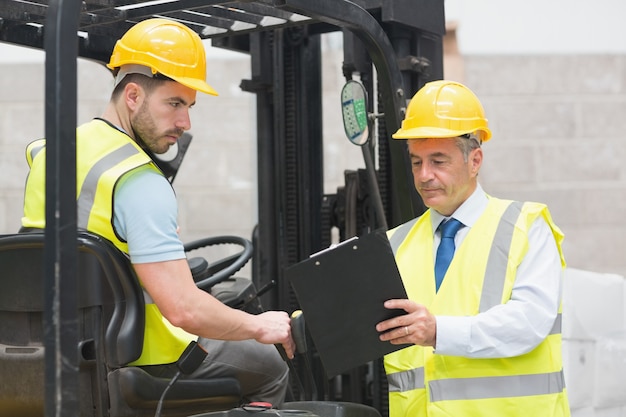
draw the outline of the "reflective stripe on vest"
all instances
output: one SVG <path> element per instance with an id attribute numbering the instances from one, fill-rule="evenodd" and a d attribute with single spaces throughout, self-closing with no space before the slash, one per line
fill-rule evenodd
<path id="1" fill-rule="evenodd" d="M 562 332 L 562 314 L 563 313 L 559 312 L 556 318 L 552 328 L 550 332 L 549 331 L 549 335 L 557 334 L 561 334 Z"/>
<path id="2" fill-rule="evenodd" d="M 560 393 L 565 387 L 563 371 L 553 373 L 490 377 L 446 379 L 429 382 L 430 402 L 450 400 L 464 400 L 513 397 Z M 417 368 L 387 375 L 389 392 L 403 392 L 415 389 L 424 389 L 424 367 Z"/>
<path id="3" fill-rule="evenodd" d="M 559 371 L 553 373 L 491 377 L 444 379 L 429 382 L 430 396 L 431 402 L 446 400 L 479 399 L 560 393 L 564 388 L 563 372 Z M 496 230 L 485 270 L 484 283 L 480 301 L 480 312 L 484 312 L 495 306 L 500 304 L 506 278 L 508 259 L 516 223 L 522 211 L 523 202 L 511 202 L 502 215 Z M 425 371 L 423 367 L 387 374 L 389 392 L 405 392 L 417 389 L 424 389 Z M 416 218 L 398 227 L 389 239 L 392 249 L 395 255 L 419 218 Z M 549 335 L 557 335 L 561 334 L 562 314 L 558 313 Z"/>
<path id="4" fill-rule="evenodd" d="M 486 377 L 436 380 L 429 383 L 431 402 L 446 400 L 477 399 L 512 397 L 531 395 L 553 394 L 561 392 L 565 387 L 563 371 L 553 373 L 494 377 Z M 424 381 L 424 367 L 393 373 L 387 375 L 388 387 L 388 392 L 403 392 L 425 388 Z M 554 327 L 551 334 L 560 333 L 560 327 L 558 332 L 554 332 Z M 556 322 L 560 324 L 560 314 Z"/>
<path id="5" fill-rule="evenodd" d="M 430 402 L 453 400 L 470 400 L 496 398 L 515 397 L 561 393 L 565 387 L 563 371 L 544 374 L 535 374 L 508 376 L 449 379 L 430 381 Z"/>
<path id="6" fill-rule="evenodd" d="M 33 160 L 40 151 L 45 147 L 45 143 L 46 143 L 45 139 L 40 139 L 35 141 L 28 145 L 27 150 L 27 155 L 26 155 L 29 166 L 32 166 L 32 162 Z"/>
<path id="7" fill-rule="evenodd" d="M 482 289 L 479 312 L 484 312 L 488 310 L 493 306 L 501 304 L 502 293 L 504 288 L 508 258 L 516 222 L 521 212 L 523 203 L 519 202 L 512 202 L 506 209 L 501 218 L 496 231 L 490 251 L 485 272 L 484 282 Z"/>
<path id="8" fill-rule="evenodd" d="M 143 296 L 144 300 L 144 304 L 154 304 L 154 302 L 153 300 L 147 291 L 142 287 Z"/>
<path id="9" fill-rule="evenodd" d="M 393 251 L 394 255 L 397 255 L 397 252 L 400 246 L 410 231 L 419 219 L 419 217 L 414 219 L 397 227 L 395 232 L 389 239 L 390 245 Z"/>
<path id="10" fill-rule="evenodd" d="M 113 167 L 139 152 L 133 145 L 129 143 L 115 150 L 98 161 L 88 172 L 83 183 L 77 200 L 78 218 L 77 222 L 79 228 L 87 229 L 89 219 L 96 196 L 95 193 L 100 176 Z"/>
<path id="11" fill-rule="evenodd" d="M 389 392 L 399 392 L 408 391 L 414 389 L 425 389 L 424 380 L 424 368 L 421 367 L 400 372 L 393 373 L 387 375 L 388 387 Z"/>

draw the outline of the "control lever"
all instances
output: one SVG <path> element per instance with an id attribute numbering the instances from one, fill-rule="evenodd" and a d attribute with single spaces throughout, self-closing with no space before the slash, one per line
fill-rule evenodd
<path id="1" fill-rule="evenodd" d="M 300 393 L 300 400 L 302 400 L 302 397 L 305 390 L 301 380 L 292 360 L 288 357 L 284 348 L 281 343 L 276 343 L 275 346 L 279 353 L 281 357 L 286 363 L 289 369 L 289 373 L 290 377 L 294 380 L 297 385 L 298 389 Z M 293 319 L 291 322 L 291 332 L 295 342 L 293 326 Z M 289 388 L 292 397 L 294 397 L 293 393 L 290 385 Z M 296 354 L 298 352 L 297 341 L 296 343 Z"/>
<path id="2" fill-rule="evenodd" d="M 314 381 L 311 365 L 307 354 L 308 348 L 307 348 L 304 317 L 301 310 L 295 310 L 291 316 L 291 334 L 296 346 L 296 353 L 304 358 L 305 366 L 305 371 L 307 375 L 307 382 L 310 389 L 306 390 L 303 384 L 299 373 L 294 365 L 293 361 L 288 358 L 282 344 L 275 344 L 282 358 L 287 364 L 289 368 L 291 376 L 297 384 L 300 395 L 299 400 L 310 400 L 317 397 L 317 390 Z"/>
<path id="3" fill-rule="evenodd" d="M 301 310 L 297 310 L 292 313 L 291 318 L 291 328 L 292 336 L 294 340 L 296 347 L 297 353 L 302 354 L 306 353 L 308 349 L 307 348 L 304 317 Z"/>
<path id="4" fill-rule="evenodd" d="M 252 297 L 244 302 L 239 309 L 244 310 L 248 305 L 254 301 L 258 300 L 260 296 L 261 296 L 265 293 L 271 289 L 276 286 L 276 282 L 277 281 L 273 280 L 267 284 L 257 291 L 255 295 Z M 285 356 L 282 351 L 281 353 L 281 357 L 282 355 L 285 360 Z"/>
<path id="5" fill-rule="evenodd" d="M 296 351 L 304 360 L 304 364 L 307 377 L 307 382 L 310 389 L 310 398 L 307 400 L 316 400 L 318 394 L 308 353 L 308 349 L 306 339 L 306 331 L 304 315 L 301 310 L 295 310 L 291 316 L 291 328 L 292 336 L 296 346 Z"/>

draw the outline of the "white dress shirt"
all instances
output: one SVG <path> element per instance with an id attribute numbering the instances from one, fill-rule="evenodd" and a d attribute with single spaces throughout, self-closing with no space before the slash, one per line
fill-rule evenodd
<path id="1" fill-rule="evenodd" d="M 556 319 L 561 299 L 562 275 L 560 256 L 552 231 L 543 218 L 539 217 L 532 225 L 529 231 L 529 250 L 518 269 L 510 301 L 474 316 L 465 317 L 453 316 L 436 316 L 437 334 L 435 353 L 473 358 L 496 358 L 517 356 L 528 352 L 535 348 L 550 332 Z M 464 224 L 455 237 L 455 244 L 458 248 L 468 232 L 485 210 L 489 199 L 479 184 L 475 192 L 451 215 Z M 434 257 L 440 240 L 440 232 L 436 229 L 445 217 L 433 210 L 431 214 L 434 242 Z"/>

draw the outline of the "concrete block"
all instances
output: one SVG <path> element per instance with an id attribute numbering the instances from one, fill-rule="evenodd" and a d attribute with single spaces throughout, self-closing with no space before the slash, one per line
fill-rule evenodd
<path id="1" fill-rule="evenodd" d="M 497 98 L 487 97 L 482 100 L 493 134 L 494 139 L 500 140 L 504 143 L 517 144 L 522 141 L 526 143 L 543 143 L 560 139 L 570 139 L 578 135 L 576 128 L 576 104 L 570 102 L 565 99 L 544 98 L 540 100 L 530 97 L 526 100 L 517 100 L 509 98 Z"/>
<path id="2" fill-rule="evenodd" d="M 221 54 L 223 59 L 213 59 L 207 63 L 207 82 L 217 90 L 219 97 L 208 97 L 217 100 L 224 97 L 253 96 L 253 95 L 240 89 L 241 79 L 251 79 L 250 58 L 248 54 L 234 53 L 228 54 Z"/>
<path id="3" fill-rule="evenodd" d="M 256 138 L 256 121 L 254 117 L 254 96 L 250 95 L 231 97 L 224 97 L 202 96 L 198 95 L 196 105 L 190 110 L 191 126 L 190 133 L 194 135 L 194 145 L 209 146 L 214 149 L 222 147 L 225 143 L 238 143 L 240 147 L 249 146 Z"/>
<path id="4" fill-rule="evenodd" d="M 23 148 L 19 146 L 6 146 L 3 152 L 0 153 L 0 165 L 4 173 L 10 173 L 10 175 L 4 175 L 0 177 L 0 190 L 5 193 L 9 190 L 23 190 L 27 174 L 28 174 L 28 164 L 25 155 L 25 147 Z"/>
<path id="5" fill-rule="evenodd" d="M 114 86 L 114 79 L 110 70 L 103 65 L 94 61 L 80 60 L 79 59 L 77 69 L 79 76 L 77 80 L 77 89 L 78 99 L 80 102 L 96 100 L 106 104 L 109 99 Z"/>
<path id="6" fill-rule="evenodd" d="M 617 407 L 597 408 L 594 409 L 594 413 L 593 417 L 626 417 L 626 407 L 618 406 Z"/>
<path id="7" fill-rule="evenodd" d="M 534 152 L 532 147 L 521 143 L 515 146 L 498 146 L 495 142 L 492 147 L 490 142 L 485 148 L 485 158 L 481 169 L 480 176 L 481 180 L 485 185 L 502 183 L 515 184 L 522 184 L 535 181 L 538 168 L 535 163 Z"/>
<path id="8" fill-rule="evenodd" d="M 43 102 L 31 103 L 20 103 L 6 104 L 0 105 L 0 110 L 2 113 L 2 117 L 0 125 L 0 145 L 2 145 L 3 149 L 7 146 L 13 146 L 19 143 L 23 145 L 21 156 L 23 161 L 23 151 L 26 145 L 34 140 L 44 137 L 45 131 L 45 116 Z"/>
<path id="9" fill-rule="evenodd" d="M 565 380 L 570 406 L 572 408 L 579 408 L 592 407 L 593 403 L 595 358 L 595 342 L 591 341 L 585 341 L 564 339 L 562 348 L 563 356 L 563 364 Z"/>
<path id="10" fill-rule="evenodd" d="M 607 335 L 624 329 L 624 277 L 613 274 L 605 274 L 580 270 L 568 267 L 565 272 L 563 299 L 563 337 L 568 339 L 589 340 L 596 340 Z"/>
<path id="11" fill-rule="evenodd" d="M 2 199 L 4 200 L 4 215 L 2 216 L 3 222 L 0 222 L 0 224 L 4 223 L 4 233 L 16 233 L 19 229 L 21 225 L 21 221 L 23 214 L 23 189 L 18 190 L 11 190 L 0 194 Z"/>
<path id="12" fill-rule="evenodd" d="M 213 235 L 210 230 L 235 230 L 239 231 L 244 228 L 248 237 L 251 233 L 254 222 L 253 217 L 255 213 L 252 209 L 252 200 L 249 193 L 232 191 L 223 193 L 214 193 L 210 195 L 204 195 L 200 194 L 194 195 L 179 196 L 179 222 L 181 229 L 181 237 L 187 235 L 190 230 L 208 236 Z"/>
<path id="13" fill-rule="evenodd" d="M 571 407 L 571 417 L 596 417 L 595 412 L 595 410 L 590 406 L 586 406 L 588 407 L 578 408 Z"/>
<path id="14" fill-rule="evenodd" d="M 606 100 L 606 97 L 601 96 L 597 98 L 589 98 L 579 103 L 581 116 L 577 124 L 579 130 L 578 134 L 583 137 L 596 138 L 601 138 L 605 142 L 609 138 L 623 138 L 623 115 L 626 110 L 626 103 L 623 99 L 619 100 Z"/>
<path id="15" fill-rule="evenodd" d="M 77 110 L 77 125 L 81 125 L 90 121 L 96 117 L 100 117 L 103 113 L 107 104 L 107 100 L 95 101 L 97 100 L 91 100 L 89 101 L 83 101 Z"/>
<path id="16" fill-rule="evenodd" d="M 598 55 L 590 56 L 586 59 L 581 59 L 581 56 L 569 55 L 549 55 L 540 58 L 540 64 L 541 74 L 537 74 L 537 83 L 539 87 L 539 92 L 558 94 L 610 94 L 619 92 L 619 82 L 623 68 L 621 64 L 621 57 L 614 55 Z"/>
<path id="17" fill-rule="evenodd" d="M 618 407 L 626 406 L 626 329 L 599 339 L 595 344 L 595 370 L 593 402 L 595 407 Z"/>
<path id="18" fill-rule="evenodd" d="M 8 102 L 14 104 L 17 102 L 32 102 L 39 103 L 43 102 L 45 95 L 45 64 L 43 60 L 40 62 L 20 63 L 6 64 L 0 65 L 0 89 L 3 93 L 0 96 L 0 102 Z"/>
<path id="19" fill-rule="evenodd" d="M 558 55 L 550 55 L 498 56 L 464 56 L 467 84 L 480 95 L 490 94 L 528 96 L 548 95 L 585 94 L 612 94 L 619 93 L 623 75 L 623 57 L 619 55 L 604 55 L 600 54 L 591 56 L 573 55 L 566 54 Z M 524 74 L 523 83 L 516 74 Z M 489 73 L 488 77 L 483 75 Z"/>
<path id="20" fill-rule="evenodd" d="M 587 181 L 590 177 L 597 181 L 607 182 L 620 180 L 622 170 L 625 150 L 623 146 L 616 147 L 609 143 L 593 143 L 571 144 L 567 146 L 561 146 L 548 143 L 541 145 L 537 145 L 535 156 L 537 169 L 536 176 L 546 182 Z M 585 158 L 580 158 L 579 155 L 585 155 Z M 575 159 L 577 164 L 571 164 Z"/>
<path id="21" fill-rule="evenodd" d="M 235 193 L 256 188 L 256 156 L 250 146 L 243 146 L 235 143 L 227 144 L 223 143 L 217 147 L 203 146 L 201 142 L 196 143 L 196 137 L 194 137 L 184 158 L 183 163 L 174 182 L 174 188 L 179 192 L 186 188 L 193 188 L 197 192 L 201 190 L 207 194 L 218 191 L 227 191 L 231 190 Z"/>
<path id="22" fill-rule="evenodd" d="M 538 80 L 539 76 L 533 76 L 529 74 L 542 74 L 540 62 L 535 57 L 521 56 L 464 56 L 465 82 L 480 98 L 489 95 L 533 95 L 539 92 Z M 524 82 L 520 82 L 519 78 L 514 75 L 517 73 L 523 73 L 530 76 L 524 78 Z M 488 73 L 490 77 L 484 77 Z"/>
<path id="23" fill-rule="evenodd" d="M 623 249 L 626 244 L 626 227 L 621 224 L 613 224 L 615 225 L 581 227 L 570 225 L 566 228 L 562 228 L 566 235 L 564 246 L 566 260 L 571 267 L 582 269 L 608 273 L 616 273 L 622 276 L 626 276 L 626 259 L 623 253 Z M 607 244 L 601 245 L 597 242 L 607 242 Z"/>

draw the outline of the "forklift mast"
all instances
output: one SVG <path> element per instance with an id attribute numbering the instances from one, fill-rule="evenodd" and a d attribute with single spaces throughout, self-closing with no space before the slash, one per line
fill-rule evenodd
<path id="1" fill-rule="evenodd" d="M 330 245 L 332 228 L 339 230 L 340 240 L 385 226 L 393 227 L 422 213 L 425 209 L 413 186 L 404 141 L 391 141 L 391 136 L 400 126 L 408 99 L 426 82 L 443 78 L 443 38 L 445 31 L 444 0 L 261 0 L 253 1 L 185 0 L 145 3 L 138 0 L 0 0 L 0 41 L 45 50 L 45 97 L 47 152 L 45 281 L 47 295 L 45 321 L 50 330 L 46 335 L 46 403 L 70 414 L 76 407 L 76 333 L 76 264 L 75 149 L 77 57 L 107 63 L 116 40 L 136 22 L 156 16 L 179 20 L 218 47 L 250 54 L 251 79 L 241 81 L 241 89 L 256 95 L 258 191 L 258 224 L 254 231 L 253 281 L 258 288 L 269 288 L 262 297 L 263 307 L 293 312 L 300 307 L 283 273 L 285 268 Z M 356 77 L 366 88 L 368 113 L 375 116 L 378 144 L 364 144 L 377 153 L 378 196 L 371 195 L 365 170 L 345 171 L 346 184 L 334 194 L 323 194 L 322 35 L 339 31 L 343 37 L 343 64 L 340 70 L 347 81 Z M 321 398 L 370 404 L 387 414 L 385 377 L 380 363 L 371 364 L 330 381 L 325 378 L 317 356 L 312 352 L 313 371 Z M 379 196 L 384 210 L 384 221 L 377 217 L 371 202 Z M 177 165 L 166 171 L 175 175 Z"/>
<path id="2" fill-rule="evenodd" d="M 322 56 L 320 34 L 339 30 L 343 36 L 343 65 L 340 69 L 347 80 L 358 78 L 367 90 L 368 112 L 385 115 L 378 120 L 378 186 L 386 216 L 385 223 L 393 227 L 422 213 L 425 208 L 413 188 L 404 142 L 388 140 L 403 118 L 405 102 L 426 82 L 442 78 L 444 18 L 442 1 L 385 1 L 363 1 L 360 7 L 355 3 L 331 1 L 307 2 L 307 12 L 319 22 L 290 28 L 213 39 L 213 45 L 250 53 L 253 77 L 242 82 L 243 89 L 257 94 L 258 194 L 264 197 L 258 201 L 258 224 L 254 237 L 255 249 L 253 279 L 258 289 L 277 284 L 263 296 L 262 304 L 268 308 L 295 311 L 299 306 L 290 284 L 284 276 L 284 269 L 331 245 L 331 228 L 338 228 L 341 240 L 379 228 L 382 222 L 374 214 L 367 173 L 363 170 L 345 172 L 345 185 L 334 194 L 323 194 L 323 137 L 321 69 Z M 328 383 L 319 360 L 313 352 L 311 359 L 316 383 L 325 399 L 349 401 L 372 405 L 385 415 L 387 411 L 387 387 L 381 362 L 359 369 Z"/>

